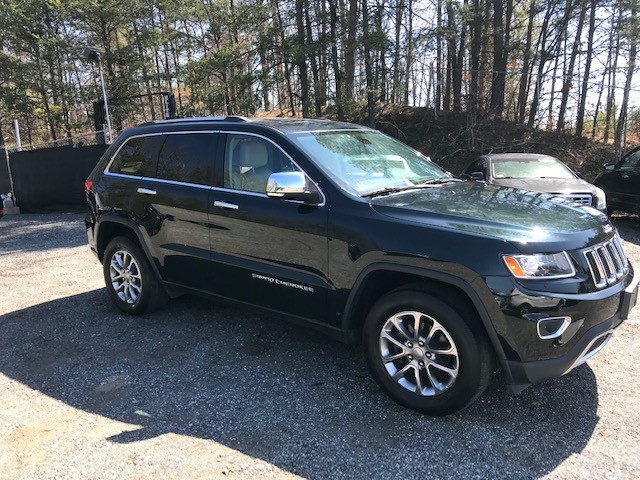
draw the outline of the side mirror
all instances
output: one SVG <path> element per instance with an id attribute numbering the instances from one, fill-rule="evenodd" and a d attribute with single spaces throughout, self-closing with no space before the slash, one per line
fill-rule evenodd
<path id="1" fill-rule="evenodd" d="M 615 164 L 609 163 L 608 163 L 604 165 L 604 169 L 608 171 L 611 171 L 615 169 Z"/>
<path id="2" fill-rule="evenodd" d="M 270 175 L 267 182 L 266 191 L 268 197 L 301 201 L 307 204 L 318 205 L 321 201 L 321 196 L 319 192 L 313 184 L 308 185 L 307 178 L 303 172 L 278 172 Z"/>
<path id="3" fill-rule="evenodd" d="M 477 172 L 472 172 L 469 174 L 469 178 L 470 178 L 473 180 L 477 180 L 481 181 L 484 180 L 484 176 L 483 172 L 479 171 L 475 171 Z"/>

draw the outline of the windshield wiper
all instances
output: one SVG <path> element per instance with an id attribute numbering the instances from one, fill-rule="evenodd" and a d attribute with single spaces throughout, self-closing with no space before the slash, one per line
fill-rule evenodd
<path id="1" fill-rule="evenodd" d="M 394 193 L 414 189 L 419 189 L 429 187 L 433 185 L 427 185 L 421 184 L 419 185 L 407 185 L 403 186 L 387 187 L 369 192 L 361 195 L 362 198 L 371 197 L 386 195 Z"/>
<path id="2" fill-rule="evenodd" d="M 445 183 L 454 182 L 463 182 L 463 180 L 458 179 L 450 177 L 444 178 L 434 179 L 428 180 L 419 184 L 411 185 L 396 186 L 392 187 L 387 187 L 380 189 L 361 195 L 363 197 L 372 197 L 386 195 L 403 191 L 414 189 L 428 188 L 437 186 Z"/>
<path id="3" fill-rule="evenodd" d="M 418 185 L 435 185 L 447 183 L 452 182 L 463 182 L 464 180 L 452 177 L 447 177 L 443 178 L 437 178 L 425 181 Z"/>

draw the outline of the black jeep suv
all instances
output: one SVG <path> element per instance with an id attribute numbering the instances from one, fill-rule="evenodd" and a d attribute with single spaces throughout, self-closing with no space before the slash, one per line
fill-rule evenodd
<path id="1" fill-rule="evenodd" d="M 102 158 L 85 184 L 89 206 L 86 225 L 90 245 L 102 263 L 109 296 L 122 311 L 137 314 L 162 305 L 167 298 L 188 292 L 252 305 L 315 328 L 346 342 L 362 339 L 366 360 L 375 379 L 388 395 L 409 408 L 438 416 L 465 408 L 484 391 L 497 364 L 513 392 L 550 377 L 562 375 L 600 351 L 635 304 L 638 284 L 615 229 L 602 212 L 550 196 L 456 179 L 418 152 L 372 129 L 324 120 L 247 119 L 240 117 L 209 117 L 153 122 L 122 133 Z"/>

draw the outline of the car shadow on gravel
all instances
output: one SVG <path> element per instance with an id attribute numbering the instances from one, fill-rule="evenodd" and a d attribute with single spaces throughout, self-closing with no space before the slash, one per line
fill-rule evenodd
<path id="1" fill-rule="evenodd" d="M 178 298 L 164 311 L 139 317 L 124 316 L 114 309 L 101 289 L 31 307 L 0 316 L 0 373 L 73 407 L 133 425 L 130 429 L 107 440 L 120 443 L 137 442 L 171 432 L 214 441 L 308 478 L 423 478 L 427 477 L 537 478 L 551 471 L 571 455 L 582 451 L 597 425 L 598 387 L 592 370 L 585 365 L 561 378 L 529 389 L 518 396 L 510 396 L 495 386 L 465 412 L 444 418 L 430 418 L 401 408 L 382 394 L 367 373 L 359 348 L 339 344 L 308 330 L 244 310 L 191 297 Z"/>

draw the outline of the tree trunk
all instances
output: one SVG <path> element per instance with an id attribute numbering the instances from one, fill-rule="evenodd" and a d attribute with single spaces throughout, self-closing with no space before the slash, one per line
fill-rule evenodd
<path id="1" fill-rule="evenodd" d="M 557 131 L 560 132 L 564 130 L 566 109 L 570 90 L 573 84 L 573 79 L 575 64 L 581 41 L 581 36 L 587 9 L 586 8 L 586 0 L 582 0 L 579 6 L 580 11 L 579 18 L 571 53 L 569 63 L 568 70 L 565 72 L 562 90 L 561 102 L 558 116 Z"/>
<path id="2" fill-rule="evenodd" d="M 465 23 L 461 23 L 461 27 L 459 35 L 459 44 L 457 54 L 454 49 L 454 53 L 452 59 L 452 75 L 453 111 L 461 111 L 462 86 L 464 54 L 465 50 L 465 43 L 466 27 Z M 468 4 L 468 0 L 464 0 L 463 7 L 465 11 Z M 455 50 L 455 39 L 453 45 Z M 455 36 L 458 36 L 457 31 Z"/>
<path id="3" fill-rule="evenodd" d="M 440 109 L 442 104 L 442 0 L 437 0 L 437 14 L 436 37 L 436 51 L 437 55 L 436 62 L 436 83 L 435 88 L 436 92 L 435 105 L 434 107 L 436 111 Z"/>
<path id="4" fill-rule="evenodd" d="M 344 63 L 344 97 L 346 101 L 352 101 L 354 97 L 355 71 L 356 64 L 355 55 L 357 50 L 358 4 L 358 0 L 349 0 L 349 10 L 347 16 L 347 22 L 346 43 Z"/>
<path id="5" fill-rule="evenodd" d="M 404 0 L 397 0 L 395 8 L 395 47 L 393 69 L 393 84 L 392 89 L 391 102 L 399 103 L 400 91 L 400 65 L 402 49 L 401 46 L 401 39 L 402 21 L 404 9 Z"/>
<path id="6" fill-rule="evenodd" d="M 618 29 L 615 29 L 616 33 L 616 42 L 613 57 L 613 64 L 611 69 L 609 72 L 609 85 L 607 99 L 605 118 L 604 141 L 608 142 L 610 134 L 611 122 L 613 118 L 614 122 L 613 128 L 615 129 L 614 105 L 616 84 L 616 74 L 620 49 L 620 34 Z M 617 18 L 620 18 L 621 10 Z"/>
<path id="7" fill-rule="evenodd" d="M 344 121 L 344 108 L 342 98 L 343 85 L 342 78 L 342 71 L 340 65 L 338 54 L 338 42 L 337 27 L 338 21 L 336 0 L 329 0 L 330 16 L 330 33 L 331 39 L 332 61 L 335 79 L 335 100 L 338 120 Z"/>
<path id="8" fill-rule="evenodd" d="M 406 49 L 405 70 L 404 93 L 404 104 L 409 105 L 409 92 L 413 62 L 413 0 L 408 0 L 408 5 L 407 9 L 408 17 L 408 25 L 406 33 Z M 415 84 L 413 88 L 415 92 Z"/>
<path id="9" fill-rule="evenodd" d="M 617 151 L 621 151 L 621 145 L 624 130 L 626 127 L 628 106 L 633 74 L 635 70 L 636 62 L 638 37 L 637 39 L 637 10 L 636 3 L 632 2 L 630 21 L 630 27 L 629 40 L 630 46 L 628 63 L 622 103 L 620 108 L 620 112 L 615 132 L 614 144 Z M 626 143 L 622 148 L 626 150 Z"/>
<path id="10" fill-rule="evenodd" d="M 366 85 L 367 109 L 367 122 L 370 127 L 375 128 L 375 110 L 373 90 L 372 79 L 372 70 L 370 49 L 368 5 L 367 4 L 367 0 L 362 0 L 362 6 L 363 38 L 362 38 L 364 54 Z"/>
<path id="11" fill-rule="evenodd" d="M 531 68 L 530 69 L 532 36 L 537 7 L 536 4 L 536 0 L 532 0 L 530 6 L 527 28 L 525 48 L 524 47 L 522 72 L 520 78 L 518 96 L 518 113 L 517 120 L 519 123 L 523 123 L 525 118 L 526 106 L 530 82 Z"/>
<path id="12" fill-rule="evenodd" d="M 481 9 L 480 0 L 474 0 L 473 5 L 473 14 L 471 22 L 471 50 L 470 54 L 471 78 L 470 80 L 468 110 L 475 112 L 478 108 L 478 94 L 480 58 L 483 19 Z"/>
<path id="13" fill-rule="evenodd" d="M 582 85 L 582 89 L 578 109 L 576 121 L 576 128 L 575 135 L 580 138 L 582 135 L 584 123 L 584 117 L 591 65 L 593 52 L 593 41 L 595 29 L 596 12 L 597 0 L 590 0 L 590 14 L 586 60 L 584 75 Z M 602 89 L 601 89 L 598 101 L 599 105 Z"/>
<path id="14" fill-rule="evenodd" d="M 502 5 L 505 0 L 493 0 L 493 9 L 494 13 L 493 18 L 493 35 L 494 49 L 490 111 L 496 115 L 501 116 L 504 108 L 504 101 L 506 81 L 506 73 L 511 27 L 511 20 L 513 9 L 513 0 L 506 0 L 506 4 Z"/>

